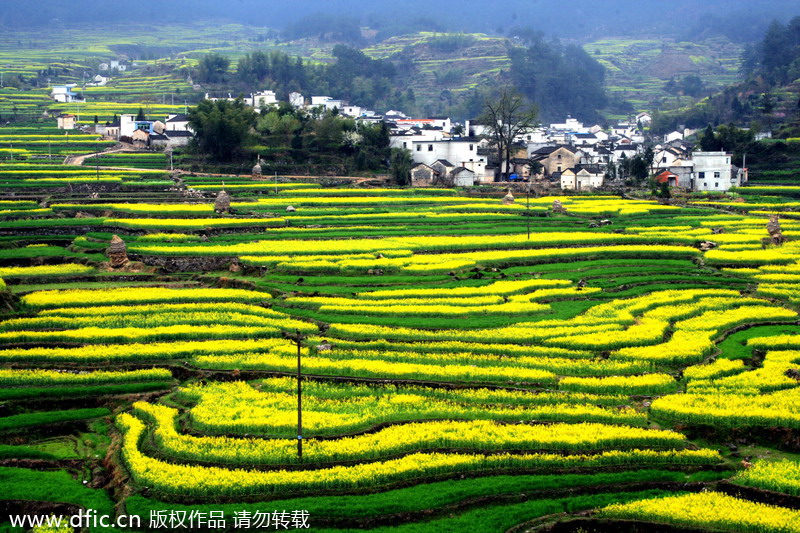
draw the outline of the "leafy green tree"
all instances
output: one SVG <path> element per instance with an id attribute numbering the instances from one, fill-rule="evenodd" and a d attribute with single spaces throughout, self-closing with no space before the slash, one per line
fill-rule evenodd
<path id="1" fill-rule="evenodd" d="M 709 124 L 699 140 L 701 149 L 702 151 L 707 152 L 719 151 L 720 147 L 719 143 L 716 137 L 713 127 Z"/>
<path id="2" fill-rule="evenodd" d="M 230 64 L 230 60 L 226 57 L 217 53 L 211 53 L 202 57 L 199 62 L 195 75 L 195 79 L 203 83 L 219 83 L 225 81 Z"/>
<path id="3" fill-rule="evenodd" d="M 138 110 L 137 116 L 136 117 L 136 121 L 145 121 L 146 119 L 146 117 L 143 108 L 140 107 Z"/>
<path id="4" fill-rule="evenodd" d="M 195 141 L 200 151 L 208 154 L 214 159 L 220 161 L 229 161 L 235 158 L 250 141 L 250 132 L 256 122 L 256 113 L 244 104 L 240 98 L 233 102 L 222 100 L 214 102 L 205 99 L 196 107 L 191 109 L 188 116 L 190 125 L 196 133 Z"/>
<path id="5" fill-rule="evenodd" d="M 409 151 L 401 148 L 392 148 L 390 155 L 390 173 L 395 183 L 401 186 L 407 186 L 410 184 L 411 176 L 411 170 L 413 166 L 413 160 Z"/>

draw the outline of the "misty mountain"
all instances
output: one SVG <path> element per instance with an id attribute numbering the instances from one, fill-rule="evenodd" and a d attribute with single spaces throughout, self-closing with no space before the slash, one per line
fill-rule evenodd
<path id="1" fill-rule="evenodd" d="M 25 2 L 17 0 L 0 0 L 0 24 L 6 27 L 45 26 L 86 23 L 104 25 L 127 23 L 163 24 L 204 20 L 230 21 L 278 29 L 291 28 L 304 19 L 330 25 L 333 32 L 340 26 L 354 23 L 391 33 L 402 33 L 403 29 L 500 33 L 507 34 L 513 27 L 530 27 L 567 40 L 593 38 L 604 35 L 661 35 L 686 38 L 695 36 L 724 35 L 737 40 L 754 40 L 759 38 L 772 20 L 789 18 L 800 13 L 796 0 L 675 0 L 668 2 L 649 0 L 618 0 L 614 2 L 599 2 L 595 0 L 574 0 L 568 3 L 542 0 L 498 0 L 492 3 L 481 0 L 407 0 L 403 2 L 375 0 L 366 4 L 360 0 L 307 0 L 295 3 L 272 0 L 165 0 L 158 2 L 138 3 L 114 0 L 40 0 Z"/>

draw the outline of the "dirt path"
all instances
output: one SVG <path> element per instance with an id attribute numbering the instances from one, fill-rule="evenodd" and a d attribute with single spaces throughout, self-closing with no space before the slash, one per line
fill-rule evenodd
<path id="1" fill-rule="evenodd" d="M 67 156 L 64 161 L 64 165 L 82 166 L 87 158 L 94 157 L 97 153 L 102 154 L 115 153 L 129 151 L 136 151 L 133 146 L 125 143 L 121 143 L 110 148 L 101 151 L 78 155 Z"/>
<path id="2" fill-rule="evenodd" d="M 317 176 L 295 175 L 282 175 L 278 178 L 285 179 L 313 179 L 326 178 L 349 181 L 355 185 L 359 185 L 370 182 L 379 182 L 383 183 L 388 182 L 389 176 L 371 177 L 345 176 Z M 242 175 L 204 173 L 196 174 L 192 172 L 178 169 L 169 172 L 174 176 L 210 176 L 224 178 L 238 178 Z M 98 152 L 86 153 L 88 154 L 74 155 L 66 157 L 64 161 L 64 165 L 83 166 L 87 159 L 94 157 Z M 104 154 L 126 152 L 141 152 L 141 150 L 137 150 L 134 146 L 127 143 L 121 143 L 99 152 L 100 155 Z M 142 170 L 131 167 L 119 167 L 99 166 L 98 168 L 102 170 Z M 262 181 L 268 183 L 274 179 L 267 176 L 252 179 L 254 181 Z"/>

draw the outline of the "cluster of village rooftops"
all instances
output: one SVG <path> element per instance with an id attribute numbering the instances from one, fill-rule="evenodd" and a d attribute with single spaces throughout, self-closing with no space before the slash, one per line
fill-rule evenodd
<path id="1" fill-rule="evenodd" d="M 326 96 L 305 97 L 298 92 L 289 93 L 288 103 L 298 109 L 332 112 L 364 122 L 386 123 L 390 130 L 390 147 L 408 150 L 415 162 L 411 172 L 412 186 L 472 186 L 491 183 L 506 179 L 535 182 L 567 190 L 591 190 L 615 185 L 621 174 L 609 170 L 622 166 L 623 161 L 643 153 L 648 140 L 654 152 L 650 170 L 657 182 L 693 191 L 723 191 L 745 184 L 748 179 L 747 169 L 734 166 L 731 153 L 696 151 L 694 144 L 686 140 L 697 132 L 687 129 L 667 134 L 654 145 L 644 132 L 653 120 L 648 113 L 641 113 L 609 128 L 585 124 L 569 116 L 565 122 L 538 126 L 517 135 L 508 169 L 500 166 L 491 143 L 489 127 L 476 121 L 454 122 L 449 117 L 411 118 L 399 111 L 391 110 L 382 114 Z M 160 149 L 184 146 L 194 135 L 185 114 L 170 115 L 163 120 L 137 120 L 135 116 L 122 114 L 115 122 L 95 126 L 96 133 L 144 147 Z M 279 101 L 274 91 L 261 91 L 242 98 L 245 104 L 260 112 L 277 105 Z M 77 94 L 74 86 L 53 87 L 52 97 L 60 102 Z M 77 124 L 75 115 L 63 114 L 58 119 L 60 128 L 71 129 Z M 236 100 L 232 95 L 220 97 L 206 94 L 208 100 Z"/>

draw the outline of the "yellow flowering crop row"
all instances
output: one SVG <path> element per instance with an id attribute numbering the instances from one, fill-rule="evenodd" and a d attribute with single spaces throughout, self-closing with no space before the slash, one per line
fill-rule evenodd
<path id="1" fill-rule="evenodd" d="M 0 386 L 33 386 L 114 383 L 166 380 L 172 380 L 172 374 L 167 369 L 151 369 L 127 371 L 100 371 L 81 373 L 77 373 L 48 370 L 14 370 L 0 369 Z"/>
<path id="2" fill-rule="evenodd" d="M 619 299 L 592 307 L 585 314 L 590 317 L 601 317 L 612 318 L 616 320 L 633 320 L 634 316 L 640 315 L 650 310 L 661 307 L 673 308 L 678 304 L 695 302 L 703 298 L 737 298 L 741 296 L 739 292 L 734 290 L 714 289 L 692 289 L 688 290 L 675 290 L 657 291 L 637 297 L 628 299 Z"/>
<path id="3" fill-rule="evenodd" d="M 609 233 L 575 232 L 536 233 L 530 240 L 526 234 L 493 236 L 428 236 L 374 239 L 326 240 L 313 241 L 305 240 L 271 240 L 212 246 L 180 245 L 167 246 L 134 244 L 130 248 L 140 254 L 249 256 L 254 255 L 331 255 L 363 253 L 378 253 L 385 250 L 444 251 L 502 250 L 540 248 L 549 246 L 595 244 L 618 245 L 645 244 L 654 242 L 693 244 L 696 238 L 667 233 L 659 238 Z M 643 246 L 640 251 L 671 252 L 677 249 L 688 255 L 694 255 L 697 251 L 692 252 L 683 247 L 665 246 L 660 250 L 654 247 Z M 567 255 L 574 255 L 582 250 L 568 250 Z M 558 255 L 549 250 L 545 258 Z M 491 254 L 486 260 L 492 260 Z"/>
<path id="4" fill-rule="evenodd" d="M 622 348 L 614 351 L 609 355 L 612 359 L 635 360 L 649 361 L 655 364 L 663 364 L 670 365 L 701 361 L 714 347 L 712 331 L 686 331 L 678 330 L 665 342 L 648 346 L 637 346 Z"/>
<path id="5" fill-rule="evenodd" d="M 582 377 L 567 377 L 560 379 L 559 388 L 565 390 L 579 392 L 605 394 L 652 395 L 674 392 L 677 388 L 677 383 L 672 376 L 665 374 L 648 374 L 639 376 Z"/>
<path id="6" fill-rule="evenodd" d="M 312 333 L 318 331 L 317 327 L 311 324 L 289 318 L 287 314 L 282 317 L 268 317 L 238 313 L 207 311 L 202 312 L 167 313 L 130 313 L 119 315 L 110 314 L 103 316 L 46 316 L 12 319 L 0 323 L 0 331 L 20 331 L 28 329 L 104 328 L 157 328 L 180 325 L 203 326 L 234 326 L 267 327 L 291 330 L 299 329 L 305 333 Z M 37 332 L 28 332 L 30 336 Z"/>
<path id="7" fill-rule="evenodd" d="M 652 415 L 685 425 L 706 425 L 714 427 L 778 427 L 800 428 L 800 389 L 790 389 L 762 395 L 752 394 L 737 394 L 732 391 L 712 391 L 708 394 L 691 393 L 670 395 L 656 399 L 652 404 L 650 410 Z"/>
<path id="8" fill-rule="evenodd" d="M 550 305 L 545 304 L 518 302 L 510 302 L 493 305 L 465 306 L 451 305 L 383 305 L 379 302 L 372 304 L 357 303 L 348 305 L 323 305 L 318 309 L 322 312 L 365 315 L 416 316 L 451 317 L 474 315 L 527 315 L 545 312 L 551 310 Z"/>
<path id="9" fill-rule="evenodd" d="M 129 288 L 121 288 L 97 290 L 84 289 L 39 291 L 23 296 L 22 301 L 25 305 L 33 307 L 90 306 L 130 303 L 128 304 L 198 302 L 260 302 L 272 298 L 267 293 L 236 289 L 214 289 L 210 288 L 190 289 L 174 289 L 155 287 L 143 287 Z"/>
<path id="10" fill-rule="evenodd" d="M 24 277 L 49 276 L 70 276 L 88 274 L 96 271 L 93 267 L 77 264 L 61 264 L 59 265 L 51 265 L 20 267 L 0 267 L 0 276 L 5 278 Z"/>
<path id="11" fill-rule="evenodd" d="M 796 387 L 799 383 L 787 374 L 800 360 L 800 351 L 768 351 L 761 367 L 750 371 L 730 376 L 707 380 L 698 380 L 690 382 L 687 386 L 688 392 L 710 393 L 717 389 L 737 391 L 751 390 L 755 389 L 760 392 L 765 392 Z"/>
<path id="12" fill-rule="evenodd" d="M 354 465 L 349 467 L 341 466 L 310 470 L 291 471 L 281 470 L 268 472 L 195 466 L 170 463 L 144 455 L 138 448 L 145 431 L 144 423 L 131 415 L 123 414 L 116 419 L 124 434 L 121 454 L 134 480 L 159 492 L 194 496 L 281 494 L 292 491 L 317 491 L 327 489 L 353 489 L 384 484 L 407 479 L 470 472 L 488 472 L 511 468 L 516 470 L 551 469 L 628 464 L 653 465 L 696 464 L 718 464 L 721 459 L 717 452 L 710 450 L 681 450 L 663 451 L 641 450 L 609 451 L 594 455 L 530 454 L 518 455 L 507 454 L 489 455 L 417 453 L 398 459 Z"/>
<path id="13" fill-rule="evenodd" d="M 499 328 L 476 330 L 427 330 L 397 327 L 378 326 L 358 324 L 331 324 L 328 332 L 333 336 L 355 339 L 376 340 L 374 339 L 420 341 L 440 341 L 444 340 L 501 343 L 511 340 L 521 344 L 528 343 L 557 336 L 574 335 L 576 339 L 587 338 L 591 335 L 606 335 L 611 332 L 623 329 L 620 324 L 576 325 L 566 325 L 560 326 L 544 322 L 538 327 L 527 327 L 519 325 Z M 581 351 L 577 346 L 570 346 L 565 349 Z"/>
<path id="14" fill-rule="evenodd" d="M 378 361 L 420 363 L 426 364 L 435 363 L 442 365 L 458 364 L 502 368 L 514 367 L 519 368 L 529 368 L 552 371 L 560 375 L 602 376 L 636 374 L 651 370 L 650 363 L 639 361 L 611 361 L 605 360 L 593 361 L 555 357 L 551 355 L 535 357 L 521 355 L 510 357 L 506 354 L 476 354 L 468 352 L 462 353 L 455 352 L 437 353 L 413 352 L 409 351 L 399 352 L 379 350 L 353 349 L 337 349 L 323 353 L 328 357 L 345 361 L 361 358 Z"/>
<path id="15" fill-rule="evenodd" d="M 208 303 L 204 302 L 196 303 L 162 304 L 128 305 L 111 305 L 95 307 L 62 307 L 40 310 L 37 316 L 80 317 L 95 317 L 150 314 L 161 314 L 172 313 L 183 314 L 216 312 L 234 314 L 251 315 L 255 317 L 274 318 L 290 318 L 286 314 L 267 308 L 255 305 L 240 303 L 219 301 Z"/>
<path id="16" fill-rule="evenodd" d="M 684 378 L 691 380 L 704 380 L 715 379 L 732 375 L 737 374 L 745 370 L 744 363 L 740 360 L 736 360 L 720 358 L 709 364 L 690 366 L 684 370 Z"/>
<path id="17" fill-rule="evenodd" d="M 752 467 L 737 474 L 732 481 L 738 484 L 785 493 L 795 496 L 800 496 L 800 462 L 787 460 L 771 461 L 760 460 L 755 462 Z"/>
<path id="18" fill-rule="evenodd" d="M 683 435 L 670 431 L 606 425 L 593 423 L 538 425 L 516 424 L 508 425 L 486 420 L 416 422 L 390 426 L 375 432 L 334 439 L 306 438 L 304 444 L 304 461 L 311 463 L 329 463 L 359 460 L 380 460 L 407 453 L 441 450 L 525 451 L 534 450 L 559 450 L 580 451 L 637 447 L 651 447 L 673 449 L 684 447 L 685 439 Z M 221 436 L 195 436 L 178 433 L 176 429 L 178 411 L 169 407 L 137 401 L 134 405 L 134 413 L 154 422 L 154 438 L 161 451 L 171 457 L 189 461 L 197 460 L 234 464 L 289 464 L 298 462 L 295 441 L 290 439 L 233 438 Z"/>
<path id="19" fill-rule="evenodd" d="M 644 319 L 624 330 L 607 330 L 601 335 L 586 335 L 581 333 L 569 335 L 551 337 L 543 340 L 544 344 L 573 349 L 601 351 L 617 349 L 623 346 L 638 346 L 655 343 L 662 339 L 669 325 L 666 321 L 650 319 Z"/>
<path id="20" fill-rule="evenodd" d="M 276 326 L 264 327 L 216 325 L 209 324 L 196 326 L 197 325 L 180 325 L 152 327 L 129 327 L 111 328 L 87 327 L 70 330 L 54 331 L 12 331 L 0 332 L 0 343 L 28 343 L 67 342 L 92 343 L 121 342 L 144 342 L 164 340 L 180 340 L 225 338 L 229 339 L 240 338 L 255 338 L 267 336 L 279 336 L 282 328 Z M 291 324 L 308 324 L 290 320 Z M 312 326 L 307 331 L 315 331 L 318 329 Z"/>
<path id="21" fill-rule="evenodd" d="M 748 501 L 717 492 L 702 492 L 690 494 L 638 501 L 629 503 L 611 505 L 599 511 L 601 517 L 664 523 L 691 528 L 748 533 L 793 533 L 800 532 L 800 511 Z"/>
<path id="22" fill-rule="evenodd" d="M 627 397 L 619 395 L 597 395 L 561 392 L 546 392 L 536 393 L 496 389 L 467 389 L 449 390 L 416 386 L 335 384 L 310 381 L 304 383 L 303 423 L 308 435 L 338 435 L 371 429 L 380 424 L 421 420 L 493 420 L 509 422 L 529 421 L 594 422 L 640 426 L 646 424 L 646 416 L 630 408 L 616 408 L 627 401 Z M 191 427 L 204 433 L 218 434 L 231 433 L 263 434 L 273 436 L 293 436 L 296 430 L 296 380 L 289 378 L 271 378 L 254 384 L 239 382 L 213 382 L 202 385 L 192 385 L 179 390 L 178 397 L 196 405 L 190 411 Z"/>
<path id="23" fill-rule="evenodd" d="M 337 348 L 355 350 L 407 351 L 422 353 L 432 353 L 449 352 L 479 354 L 489 354 L 511 356 L 554 357 L 577 359 L 588 359 L 595 356 L 591 352 L 539 346 L 525 346 L 517 344 L 498 344 L 460 341 L 418 342 L 405 343 L 380 340 L 364 341 L 352 341 L 335 338 L 334 343 Z M 313 343 L 321 340 L 321 338 L 314 338 L 309 341 Z"/>
<path id="24" fill-rule="evenodd" d="M 509 281 L 498 281 L 481 287 L 461 287 L 445 289 L 406 289 L 382 290 L 358 293 L 359 297 L 365 299 L 433 298 L 442 297 L 452 298 L 457 297 L 490 296 L 503 295 L 507 296 L 534 291 L 538 289 L 568 286 L 572 283 L 568 280 L 554 279 L 530 279 L 532 280 Z"/>
<path id="25" fill-rule="evenodd" d="M 688 331 L 697 330 L 713 330 L 718 332 L 742 324 L 750 322 L 777 320 L 788 320 L 798 317 L 797 313 L 791 310 L 773 306 L 748 306 L 724 311 L 709 311 L 697 317 L 682 321 L 675 324 L 675 328 Z"/>
<path id="26" fill-rule="evenodd" d="M 423 298 L 412 298 L 382 299 L 378 302 L 374 302 L 341 297 L 291 297 L 284 300 L 286 304 L 314 309 L 318 309 L 322 306 L 347 306 L 353 304 L 360 304 L 369 303 L 373 305 L 379 305 L 392 306 L 396 305 L 419 306 L 449 305 L 462 307 L 483 306 L 503 303 L 503 296 L 495 296 L 487 295 L 482 296 Z"/>
<path id="27" fill-rule="evenodd" d="M 138 360 L 168 360 L 202 354 L 225 354 L 229 353 L 267 351 L 280 345 L 285 345 L 287 341 L 283 339 L 271 338 L 270 339 L 248 340 L 173 341 L 173 342 L 143 344 L 138 343 L 124 344 L 103 344 L 89 345 L 73 348 L 21 348 L 0 350 L 0 361 L 45 362 L 85 362 Z"/>
<path id="28" fill-rule="evenodd" d="M 448 364 L 396 362 L 363 358 L 341 359 L 334 356 L 326 357 L 319 354 L 303 359 L 303 368 L 307 373 L 324 375 L 456 382 L 502 383 L 515 382 L 538 384 L 555 384 L 557 380 L 553 372 L 531 368 L 518 368 L 513 366 L 491 367 L 482 367 L 469 364 Z M 250 369 L 290 372 L 296 370 L 296 357 L 293 350 L 290 346 L 276 349 L 267 354 L 238 353 L 234 355 L 200 356 L 195 358 L 195 363 L 204 368 L 227 368 Z"/>
<path id="29" fill-rule="evenodd" d="M 133 218 L 129 219 L 115 218 L 105 219 L 104 225 L 127 228 L 148 229 L 190 228 L 199 229 L 207 228 L 252 227 L 277 227 L 284 226 L 286 222 L 283 218 L 162 218 Z"/>

